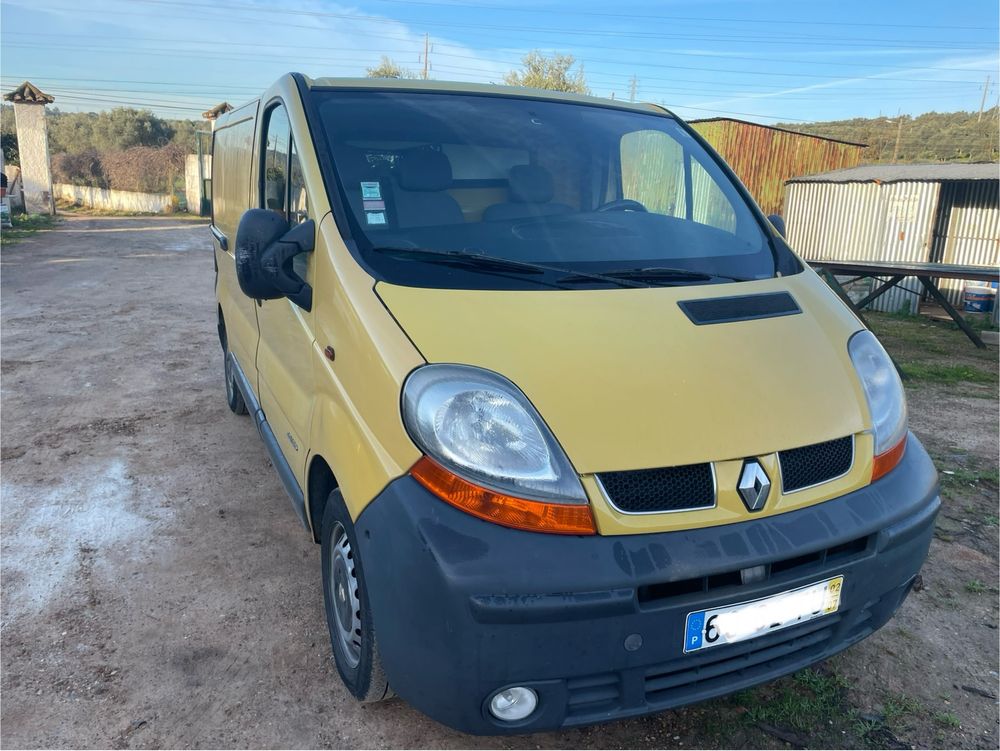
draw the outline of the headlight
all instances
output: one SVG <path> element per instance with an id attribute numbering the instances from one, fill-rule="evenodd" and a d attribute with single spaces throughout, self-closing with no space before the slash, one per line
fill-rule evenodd
<path id="1" fill-rule="evenodd" d="M 848 344 L 849 354 L 859 377 L 865 394 L 871 418 L 874 441 L 875 465 L 873 472 L 873 480 L 883 475 L 894 467 L 902 456 L 907 432 L 907 413 L 902 383 L 894 364 L 874 335 L 867 329 L 853 335 Z"/>
<path id="2" fill-rule="evenodd" d="M 532 405 L 514 384 L 496 373 L 468 366 L 446 364 L 422 366 L 410 375 L 403 388 L 402 411 L 404 424 L 415 443 L 428 455 L 410 473 L 445 500 L 492 521 L 522 528 L 538 528 L 537 520 L 518 521 L 525 512 L 553 522 L 555 516 L 575 520 L 570 529 L 545 529 L 570 533 L 593 533 L 593 524 L 585 492 L 573 467 Z M 575 525 L 585 521 L 589 532 Z"/>

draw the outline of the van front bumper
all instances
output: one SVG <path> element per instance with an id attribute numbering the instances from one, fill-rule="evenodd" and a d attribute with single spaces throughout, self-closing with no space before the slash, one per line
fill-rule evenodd
<path id="1" fill-rule="evenodd" d="M 394 692 L 428 716 L 454 728 L 474 734 L 522 733 L 588 724 L 664 710 L 736 691 L 798 670 L 837 653 L 881 627 L 903 602 L 926 556 L 940 503 L 936 473 L 925 450 L 911 433 L 902 463 L 884 478 L 858 491 L 805 509 L 729 525 L 683 531 L 622 536 L 567 537 L 512 530 L 477 519 L 442 502 L 408 476 L 394 481 L 361 514 L 355 526 L 382 662 Z M 838 612 L 750 640 L 685 654 L 681 651 L 687 613 L 756 599 L 841 575 L 845 578 Z M 524 685 L 535 689 L 540 705 L 528 719 L 514 724 L 496 721 L 486 709 L 489 699 L 498 689 Z M 764 565 L 764 579 L 742 585 L 739 571 Z"/>

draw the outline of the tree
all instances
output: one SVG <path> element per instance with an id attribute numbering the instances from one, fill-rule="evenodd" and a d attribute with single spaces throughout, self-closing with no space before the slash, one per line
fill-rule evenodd
<path id="1" fill-rule="evenodd" d="M 136 146 L 163 146 L 170 142 L 175 132 L 166 122 L 149 111 L 123 107 L 117 107 L 108 112 L 102 112 L 98 114 L 93 130 L 94 145 L 100 150 L 123 150 Z"/>
<path id="2" fill-rule="evenodd" d="M 0 146 L 2 146 L 3 158 L 5 164 L 19 164 L 19 157 L 14 114 L 12 105 L 3 105 L 0 111 Z"/>
<path id="3" fill-rule="evenodd" d="M 504 82 L 508 85 L 577 93 L 589 94 L 582 65 L 574 72 L 570 70 L 576 63 L 575 57 L 568 54 L 556 54 L 548 58 L 538 50 L 527 53 L 522 59 L 523 70 L 519 71 L 512 71 L 505 75 Z"/>
<path id="4" fill-rule="evenodd" d="M 411 72 L 405 69 L 393 61 L 390 57 L 383 55 L 378 65 L 366 68 L 366 76 L 370 78 L 395 79 L 407 79 L 416 77 Z"/>

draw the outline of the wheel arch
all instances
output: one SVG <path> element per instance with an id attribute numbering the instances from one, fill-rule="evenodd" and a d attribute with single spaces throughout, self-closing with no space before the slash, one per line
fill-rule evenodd
<path id="1" fill-rule="evenodd" d="M 220 344 L 225 352 L 227 349 L 227 338 L 224 315 L 221 304 L 217 304 L 217 327 Z"/>
<path id="2" fill-rule="evenodd" d="M 327 501 L 330 493 L 340 486 L 331 468 L 323 456 L 316 454 L 310 458 L 307 474 L 307 509 L 312 537 L 315 543 L 320 543 L 321 527 Z"/>

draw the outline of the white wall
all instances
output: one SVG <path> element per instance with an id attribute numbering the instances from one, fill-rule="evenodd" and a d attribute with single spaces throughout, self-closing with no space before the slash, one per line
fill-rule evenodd
<path id="1" fill-rule="evenodd" d="M 175 209 L 173 196 L 169 194 L 156 194 L 113 190 L 63 184 L 55 184 L 52 189 L 56 198 L 69 201 L 92 208 L 139 213 L 172 213 Z"/>

